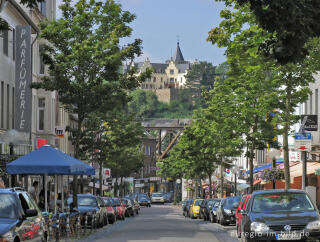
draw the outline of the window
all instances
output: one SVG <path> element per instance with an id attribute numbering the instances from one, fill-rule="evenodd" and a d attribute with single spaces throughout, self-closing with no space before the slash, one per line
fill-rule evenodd
<path id="1" fill-rule="evenodd" d="M 315 114 L 318 115 L 318 89 L 316 89 L 315 92 Z"/>
<path id="2" fill-rule="evenodd" d="M 161 82 L 163 82 L 163 78 L 161 76 Z"/>
<path id="3" fill-rule="evenodd" d="M 170 74 L 174 75 L 172 74 L 174 74 L 174 69 L 170 69 Z"/>
<path id="4" fill-rule="evenodd" d="M 182 85 L 183 81 L 182 76 L 180 79 L 180 82 Z"/>
<path id="5" fill-rule="evenodd" d="M 313 112 L 313 105 L 312 100 L 313 96 L 311 92 L 310 97 L 310 114 L 314 113 Z"/>
<path id="6" fill-rule="evenodd" d="M 16 41 L 16 36 L 15 29 L 12 29 L 12 35 L 13 33 L 12 42 L 12 52 L 13 54 L 12 59 L 15 60 L 15 55 Z"/>
<path id="7" fill-rule="evenodd" d="M 148 155 L 151 156 L 151 146 L 148 146 Z"/>
<path id="8" fill-rule="evenodd" d="M 13 86 L 12 91 L 12 128 L 15 128 L 14 123 L 14 116 L 15 112 L 14 114 L 15 106 L 15 94 L 14 96 L 15 90 Z"/>
<path id="9" fill-rule="evenodd" d="M 1 120 L 0 120 L 1 122 L 0 127 L 3 128 L 4 128 L 4 81 L 2 81 L 1 84 L 1 111 L 0 109 L 1 113 Z"/>
<path id="10" fill-rule="evenodd" d="M 9 120 L 10 116 L 10 88 L 8 83 L 7 85 L 7 129 L 10 129 L 10 118 Z"/>
<path id="11" fill-rule="evenodd" d="M 6 29 L 5 32 L 4 30 L 2 34 L 3 40 L 3 52 L 7 57 L 8 55 L 8 41 L 9 43 L 8 36 L 8 32 Z"/>
<path id="12" fill-rule="evenodd" d="M 42 53 L 43 47 L 43 45 L 40 45 L 39 48 L 39 74 L 44 74 L 45 68 L 43 57 Z"/>
<path id="13" fill-rule="evenodd" d="M 308 102 L 306 100 L 305 105 L 305 107 L 304 114 L 308 114 Z"/>
<path id="14" fill-rule="evenodd" d="M 170 82 L 173 83 L 174 82 L 174 78 L 170 78 Z"/>
<path id="15" fill-rule="evenodd" d="M 43 131 L 44 129 L 44 122 L 45 106 L 45 98 L 39 98 L 38 101 L 38 129 L 39 131 Z"/>
<path id="16" fill-rule="evenodd" d="M 153 80 L 153 82 L 156 82 L 156 77 L 154 77 Z"/>
<path id="17" fill-rule="evenodd" d="M 46 1 L 44 1 L 40 3 L 40 9 L 39 9 L 43 16 L 46 16 Z"/>
<path id="18" fill-rule="evenodd" d="M 148 153 L 148 149 L 146 145 L 145 146 L 145 155 L 149 154 Z"/>

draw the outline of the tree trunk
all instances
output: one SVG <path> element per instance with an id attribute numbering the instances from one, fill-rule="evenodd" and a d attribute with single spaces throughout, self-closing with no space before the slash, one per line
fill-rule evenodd
<path id="1" fill-rule="evenodd" d="M 211 175 L 209 175 L 209 198 L 212 198 L 212 184 L 211 186 L 212 182 Z"/>
<path id="2" fill-rule="evenodd" d="M 174 194 L 174 205 L 178 204 L 177 203 L 177 191 L 178 193 L 177 189 L 178 191 L 177 187 L 178 189 L 177 183 L 175 180 Z"/>
<path id="3" fill-rule="evenodd" d="M 117 182 L 118 178 L 116 175 L 115 179 L 114 188 L 114 196 L 117 197 L 118 197 L 118 183 Z"/>
<path id="4" fill-rule="evenodd" d="M 220 177 L 221 175 L 220 180 L 221 185 L 220 183 L 220 188 L 221 192 L 220 190 L 221 196 L 222 199 L 224 197 L 224 193 L 223 189 L 224 191 L 223 187 L 224 189 L 223 182 L 224 184 L 223 173 L 223 164 L 221 159 L 220 172 Z"/>
<path id="5" fill-rule="evenodd" d="M 102 176 L 103 162 L 101 160 L 99 160 L 99 188 L 100 192 L 99 193 L 101 197 L 103 196 L 102 185 Z M 102 159 L 100 157 L 99 157 L 99 159 Z"/>
<path id="6" fill-rule="evenodd" d="M 121 175 L 121 179 L 120 190 L 120 197 L 123 197 L 124 195 L 124 189 L 123 182 L 123 178 Z"/>
<path id="7" fill-rule="evenodd" d="M 285 183 L 285 189 L 290 189 L 290 177 L 289 158 L 288 139 L 288 134 L 290 126 L 291 103 L 291 91 L 292 89 L 290 77 L 289 78 L 287 82 L 286 92 L 285 111 L 285 119 L 283 131 L 283 139 L 284 159 L 284 163 Z"/>
<path id="8" fill-rule="evenodd" d="M 249 167 L 249 174 L 250 178 L 249 176 L 250 186 L 250 191 L 248 192 L 252 193 L 253 191 L 253 164 L 254 154 L 255 144 L 255 140 L 253 140 L 252 143 L 250 150 Z"/>
<path id="9" fill-rule="evenodd" d="M 77 130 L 77 134 L 75 142 L 75 153 L 74 155 L 76 159 L 79 159 L 80 155 L 80 134 L 82 127 L 83 119 L 79 118 L 80 115 L 78 115 Z M 78 177 L 79 176 L 75 175 L 73 177 L 73 201 L 74 207 L 78 208 L 78 202 L 77 198 L 78 190 Z"/>

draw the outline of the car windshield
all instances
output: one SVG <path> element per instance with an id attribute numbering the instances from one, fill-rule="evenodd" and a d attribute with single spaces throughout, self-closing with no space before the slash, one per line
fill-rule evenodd
<path id="1" fill-rule="evenodd" d="M 15 197 L 13 195 L 9 194 L 0 194 L 0 218 L 14 219 L 17 218 L 17 214 L 16 211 L 18 211 L 18 208 Z"/>
<path id="2" fill-rule="evenodd" d="M 234 208 L 234 206 L 238 206 L 238 205 L 240 201 L 241 197 L 230 197 L 226 199 L 223 205 L 225 207 L 223 208 L 230 209 Z"/>
<path id="3" fill-rule="evenodd" d="M 156 193 L 152 194 L 152 197 L 163 197 L 163 194 L 159 193 Z"/>
<path id="4" fill-rule="evenodd" d="M 211 200 L 208 201 L 208 206 L 213 206 L 216 202 L 217 201 Z"/>
<path id="5" fill-rule="evenodd" d="M 78 206 L 91 206 L 95 207 L 97 205 L 96 200 L 94 197 L 79 197 L 78 195 Z M 71 204 L 73 200 L 71 196 L 67 201 L 69 205 Z"/>
<path id="6" fill-rule="evenodd" d="M 196 200 L 195 203 L 196 206 L 200 206 L 200 205 L 202 202 L 202 200 Z"/>
<path id="7" fill-rule="evenodd" d="M 273 212 L 294 211 L 313 211 L 314 207 L 312 203 L 306 194 L 300 193 L 271 193 L 269 194 L 264 194 L 258 195 L 254 198 L 252 208 L 252 212 Z"/>
<path id="8" fill-rule="evenodd" d="M 103 198 L 104 201 L 107 206 L 112 206 L 111 200 L 108 198 Z"/>
<path id="9" fill-rule="evenodd" d="M 113 202 L 114 205 L 119 206 L 121 205 L 119 200 L 118 199 L 114 199 Z"/>

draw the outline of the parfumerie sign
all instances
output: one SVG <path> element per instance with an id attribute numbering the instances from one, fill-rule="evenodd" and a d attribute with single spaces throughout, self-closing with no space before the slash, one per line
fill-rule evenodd
<path id="1" fill-rule="evenodd" d="M 31 26 L 16 26 L 16 55 L 15 64 L 16 62 L 15 71 L 15 129 L 25 132 L 31 132 L 32 91 L 30 87 L 32 81 L 31 68 L 32 68 L 31 63 Z"/>

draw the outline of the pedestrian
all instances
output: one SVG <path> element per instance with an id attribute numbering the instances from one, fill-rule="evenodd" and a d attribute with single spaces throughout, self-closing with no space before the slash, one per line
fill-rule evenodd
<path id="1" fill-rule="evenodd" d="M 39 203 L 38 188 L 39 183 L 38 181 L 34 181 L 32 186 L 29 190 L 29 192 L 31 196 L 37 204 Z"/>

